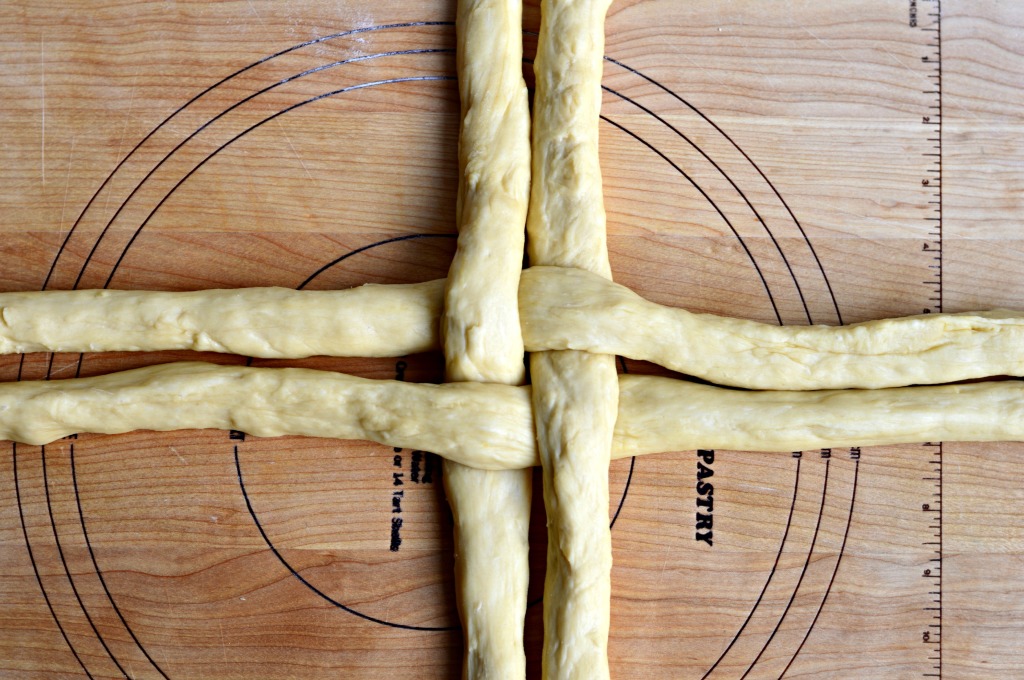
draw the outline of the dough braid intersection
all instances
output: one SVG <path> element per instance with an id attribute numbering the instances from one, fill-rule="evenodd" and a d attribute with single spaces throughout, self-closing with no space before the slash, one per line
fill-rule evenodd
<path id="1" fill-rule="evenodd" d="M 1024 440 L 1024 385 L 1018 381 L 915 387 L 999 375 L 1024 376 L 1024 316 L 1009 311 L 912 317 L 839 327 L 778 327 L 659 306 L 610 281 L 597 145 L 604 18 L 611 0 L 543 0 L 532 135 L 521 65 L 521 7 L 517 0 L 459 0 L 457 12 L 457 58 L 462 106 L 457 252 L 447 279 L 417 284 L 300 292 L 277 288 L 168 293 L 108 290 L 0 294 L 0 353 L 127 351 L 186 349 L 278 358 L 315 356 L 396 356 L 443 349 L 448 383 L 439 386 L 378 381 L 307 369 L 262 369 L 183 362 L 90 378 L 0 385 L 0 438 L 39 445 L 78 432 L 118 433 L 138 429 L 223 428 L 265 437 L 292 434 L 372 441 L 435 452 L 446 458 L 445 483 L 455 520 L 457 598 L 466 641 L 465 679 L 522 678 L 531 467 L 542 465 L 549 530 L 545 592 L 544 678 L 601 680 L 608 677 L 611 540 L 607 521 L 609 460 L 651 452 L 708 448 L 778 451 L 933 440 Z M 711 382 L 758 391 L 738 391 L 667 378 L 615 376 L 614 354 L 652 362 Z M 531 354 L 532 386 L 524 388 L 523 351 Z M 532 267 L 521 271 L 525 224 Z"/>

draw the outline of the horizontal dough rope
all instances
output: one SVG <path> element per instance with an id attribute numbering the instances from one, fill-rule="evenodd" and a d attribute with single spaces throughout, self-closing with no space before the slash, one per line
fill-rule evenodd
<path id="1" fill-rule="evenodd" d="M 755 389 L 796 390 L 848 388 L 879 388 L 918 384 L 932 384 L 999 375 L 1024 376 L 1024 314 L 1007 311 L 925 315 L 875 321 L 845 326 L 776 326 L 745 320 L 690 312 L 649 302 L 625 287 L 579 269 L 535 267 L 524 272 L 520 288 L 521 321 L 527 350 L 568 349 L 619 355 L 651 362 L 719 384 Z"/>
<path id="2" fill-rule="evenodd" d="M 367 379 L 312 369 L 231 367 L 183 361 L 88 378 L 0 384 L 0 439 L 41 445 L 78 432 L 119 433 L 135 430 L 236 429 L 257 436 L 295 435 L 370 440 L 388 445 L 432 451 L 457 462 L 484 469 L 517 469 L 538 465 L 529 388 L 475 383 L 432 385 Z M 666 378 L 620 375 L 620 397 L 612 457 L 701 448 L 787 452 L 820 448 L 934 441 L 1024 441 L 1024 382 L 1010 381 L 863 391 L 779 392 L 745 392 Z"/>
<path id="3" fill-rule="evenodd" d="M 282 288 L 258 288 L 171 292 L 95 290 L 0 293 L 0 354 L 48 351 L 85 352 L 108 351 L 146 351 L 177 349 L 219 352 L 266 358 L 300 358 L 319 355 L 339 356 L 390 357 L 431 350 L 440 347 L 438 322 L 444 297 L 444 279 L 417 284 L 368 285 L 341 291 L 298 291 Z"/>
<path id="4" fill-rule="evenodd" d="M 274 369 L 216 365 L 198 362 L 177 362 L 82 379 L 0 383 L 0 438 L 40 445 L 77 432 L 120 433 L 140 429 L 160 431 L 210 428 L 240 430 L 256 436 L 304 435 L 329 438 L 371 440 L 399 447 L 443 452 L 448 458 L 474 466 L 517 469 L 530 466 L 536 457 L 528 392 L 520 388 L 478 383 L 422 384 L 366 379 L 333 372 L 294 368 Z"/>
<path id="5" fill-rule="evenodd" d="M 1013 380 L 967 384 L 862 390 L 794 391 L 740 391 L 660 377 L 620 376 L 620 405 L 615 432 L 614 458 L 660 451 L 714 449 L 780 452 L 934 441 L 1024 441 L 1024 382 Z"/>
<path id="6" fill-rule="evenodd" d="M 520 310 L 527 350 L 578 349 L 646 360 L 717 383 L 756 389 L 874 388 L 949 382 L 996 375 L 1024 376 L 1024 315 L 1009 311 L 915 316 L 843 326 L 777 326 L 666 307 L 645 300 L 624 287 L 578 269 L 534 267 L 524 272 L 520 289 Z M 300 358 L 310 356 L 395 356 L 440 349 L 438 332 L 445 280 L 417 284 L 369 285 L 343 291 L 295 291 L 276 287 L 179 293 L 120 291 L 55 291 L 0 294 L 0 353 L 51 351 L 89 352 L 188 349 L 270 358 Z"/>

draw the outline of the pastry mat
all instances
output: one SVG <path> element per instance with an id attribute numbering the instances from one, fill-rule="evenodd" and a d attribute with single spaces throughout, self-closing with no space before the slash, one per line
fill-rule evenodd
<path id="1" fill-rule="evenodd" d="M 843 3 L 616 1 L 609 16 L 601 149 L 615 279 L 660 303 L 784 324 L 847 323 L 893 315 L 1024 306 L 1024 255 L 1019 228 L 1024 180 L 1024 9 L 1014 4 L 940 0 L 867 0 Z M 442 278 L 453 249 L 458 103 L 454 77 L 454 2 L 69 2 L 16 0 L 1 6 L 0 289 L 89 287 L 172 289 L 274 285 L 315 289 Z M 178 678 L 389 677 L 448 678 L 458 675 L 461 642 L 452 591 L 450 521 L 435 455 L 359 442 L 255 438 L 204 431 L 70 438 L 44 448 L 4 444 L 0 462 L 0 677 Z M 774 455 L 724 451 L 682 452 L 614 462 L 611 471 L 614 556 L 611 661 L 615 678 L 1021 678 L 1024 593 L 1024 445 L 934 443 Z M 0 359 L 0 380 L 84 376 L 196 356 L 165 352 L 139 355 L 35 355 Z M 440 380 L 440 356 L 410 356 L 400 360 L 324 359 L 288 362 L 379 378 Z M 540 602 L 545 526 L 537 487 L 532 601 Z M 527 643 L 531 677 L 539 677 L 540 604 L 529 609 Z M 527 55 L 539 20 L 536 3 L 526 9 Z M 652 366 L 623 360 L 624 372 L 655 372 Z M 229 364 L 245 358 L 204 354 L 203 360 Z"/>

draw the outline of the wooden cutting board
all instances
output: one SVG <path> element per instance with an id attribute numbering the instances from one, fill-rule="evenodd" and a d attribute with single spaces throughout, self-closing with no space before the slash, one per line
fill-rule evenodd
<path id="1" fill-rule="evenodd" d="M 178 2 L 16 0 L 0 4 L 0 290 L 87 288 L 186 289 L 263 285 L 326 288 L 442 277 L 453 247 L 458 99 L 454 79 L 454 1 Z M 847 323 L 895 315 L 1024 305 L 1024 4 L 959 0 L 865 0 L 840 3 L 617 0 L 609 15 L 602 148 L 613 269 L 617 280 L 659 302 L 782 324 Z M 0 444 L 0 676 L 14 678 L 450 678 L 458 676 L 462 643 L 452 593 L 450 523 L 435 455 L 369 444 L 198 431 L 78 437 L 41 448 Z M 777 455 L 736 452 L 680 452 L 617 462 L 611 468 L 614 556 L 611 655 L 614 678 L 1023 678 L 1024 670 L 1024 445 L 935 443 Z M 70 378 L 196 356 L 170 353 L 4 357 L 0 380 Z M 439 357 L 289 362 L 380 378 L 438 380 Z M 540 604 L 527 616 L 530 678 L 539 677 Z M 536 504 L 533 596 L 543 579 L 543 508 Z M 536 32 L 540 13 L 529 4 L 525 29 Z M 243 364 L 245 357 L 202 355 L 202 360 Z M 624 370 L 650 373 L 651 367 L 626 360 Z M 697 494 L 701 475 L 714 493 Z"/>

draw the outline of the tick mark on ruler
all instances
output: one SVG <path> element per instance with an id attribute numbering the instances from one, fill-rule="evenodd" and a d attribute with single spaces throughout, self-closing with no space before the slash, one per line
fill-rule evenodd
<path id="1" fill-rule="evenodd" d="M 921 119 L 925 131 L 922 156 L 930 167 L 923 169 L 926 179 L 920 180 L 920 186 L 925 191 L 924 205 L 931 208 L 929 216 L 924 217 L 928 238 L 921 251 L 928 253 L 927 267 L 935 278 L 921 281 L 927 290 L 928 312 L 942 312 L 944 307 L 943 274 L 943 125 L 941 0 L 909 0 L 911 28 L 926 36 L 924 47 L 931 51 L 920 58 L 928 73 L 923 75 L 929 84 L 920 91 L 929 99 Z M 921 640 L 927 647 L 925 677 L 942 678 L 942 592 L 943 524 L 942 501 L 943 489 L 942 442 L 925 442 L 933 451 L 927 462 L 930 473 L 923 476 L 921 481 L 932 484 L 931 501 L 921 504 L 925 521 L 924 530 L 932 540 L 923 541 L 921 545 L 932 547 L 934 555 L 927 562 L 930 566 L 921 572 L 928 585 L 926 593 L 928 605 L 922 609 L 930 617 L 923 627 Z M 924 11 L 925 2 L 931 3 L 933 11 Z"/>

